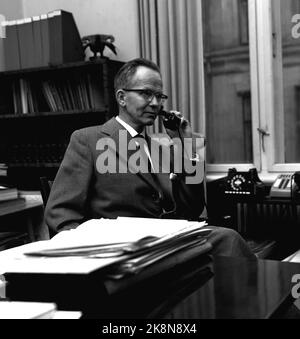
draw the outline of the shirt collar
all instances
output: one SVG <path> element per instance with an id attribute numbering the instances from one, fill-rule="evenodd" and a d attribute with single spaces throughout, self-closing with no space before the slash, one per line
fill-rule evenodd
<path id="1" fill-rule="evenodd" d="M 137 135 L 141 135 L 145 137 L 145 130 L 144 130 L 140 133 L 139 133 L 131 126 L 122 119 L 121 120 L 120 116 L 116 116 L 116 120 L 126 129 L 131 136 L 133 138 L 137 136 Z"/>

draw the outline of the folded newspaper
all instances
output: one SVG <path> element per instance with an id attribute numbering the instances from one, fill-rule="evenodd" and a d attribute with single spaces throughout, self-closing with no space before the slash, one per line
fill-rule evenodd
<path id="1" fill-rule="evenodd" d="M 111 267 L 112 276 L 119 278 L 130 273 L 137 273 L 142 269 L 172 254 L 195 247 L 199 248 L 199 253 L 202 253 L 204 249 L 209 250 L 210 248 L 207 243 L 207 237 L 211 231 L 204 222 L 190 222 L 183 220 L 166 220 L 143 218 L 134 218 L 120 217 L 114 220 L 108 219 L 93 219 L 84 223 L 74 230 L 66 231 L 62 232 L 46 243 L 44 247 L 34 251 L 26 251 L 25 255 L 33 257 L 55 258 L 62 257 L 69 257 L 103 259 L 116 259 Z"/>

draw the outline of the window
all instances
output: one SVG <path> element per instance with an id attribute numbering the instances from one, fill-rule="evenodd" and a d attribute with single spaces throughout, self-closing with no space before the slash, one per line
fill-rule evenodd
<path id="1" fill-rule="evenodd" d="M 273 5 L 272 18 L 273 22 L 274 50 L 274 92 L 275 100 L 274 119 L 275 123 L 274 134 L 275 139 L 274 168 L 283 169 L 295 168 L 299 166 L 300 160 L 300 85 L 300 38 L 294 34 L 293 29 L 297 34 L 300 30 L 296 29 L 299 19 L 293 22 L 293 17 L 300 14 L 300 0 L 276 0 Z"/>
<path id="2" fill-rule="evenodd" d="M 206 122 L 206 131 L 208 142 L 207 147 L 207 162 L 211 164 L 253 163 L 252 138 L 252 124 L 250 90 L 250 60 L 248 36 L 248 0 L 202 0 L 202 7 L 205 73 Z"/>
<path id="3" fill-rule="evenodd" d="M 208 171 L 223 172 L 234 166 L 241 170 L 246 170 L 254 166 L 261 172 L 292 172 L 300 170 L 300 0 L 202 0 L 202 16 L 205 81 L 205 106 Z M 293 37 L 292 29 L 299 22 L 298 38 Z M 299 14 L 298 22 L 291 22 L 294 14 Z"/>

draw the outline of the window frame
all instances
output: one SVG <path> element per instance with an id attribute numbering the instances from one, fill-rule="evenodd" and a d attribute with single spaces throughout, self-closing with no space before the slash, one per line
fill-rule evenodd
<path id="1" fill-rule="evenodd" d="M 249 30 L 250 70 L 252 119 L 253 155 L 253 163 L 241 164 L 207 164 L 206 168 L 208 173 L 222 173 L 227 172 L 229 168 L 235 167 L 238 171 L 247 171 L 251 168 L 256 167 L 259 173 L 263 175 L 286 172 L 294 172 L 300 170 L 300 164 L 284 163 L 284 121 L 282 67 L 281 26 L 280 17 L 280 0 L 248 0 Z M 278 157 L 281 161 L 276 164 L 276 151 L 281 155 Z M 202 97 L 205 97 L 204 87 Z M 261 131 L 266 131 L 264 137 Z"/>

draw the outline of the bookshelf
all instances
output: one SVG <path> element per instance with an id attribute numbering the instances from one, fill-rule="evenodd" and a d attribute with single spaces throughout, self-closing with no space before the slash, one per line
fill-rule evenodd
<path id="1" fill-rule="evenodd" d="M 45 67 L 31 68 L 20 70 L 0 72 L 0 89 L 2 94 L 0 98 L 0 162 L 8 165 L 8 179 L 21 189 L 27 189 L 31 190 L 39 188 L 39 176 L 53 177 L 58 169 L 69 141 L 70 136 L 74 130 L 90 126 L 102 124 L 111 117 L 117 113 L 117 106 L 115 101 L 113 83 L 115 74 L 124 63 L 107 59 L 100 59 L 96 61 L 83 61 Z"/>

